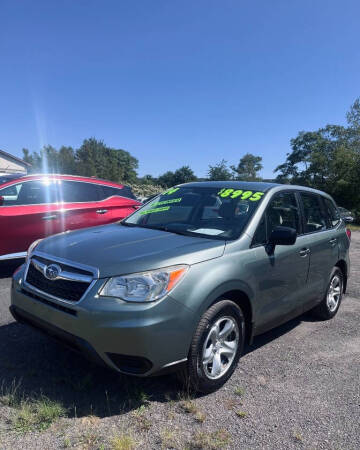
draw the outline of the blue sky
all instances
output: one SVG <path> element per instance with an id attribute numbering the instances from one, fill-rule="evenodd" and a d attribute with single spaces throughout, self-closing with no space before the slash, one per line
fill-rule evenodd
<path id="1" fill-rule="evenodd" d="M 79 146 L 84 138 L 93 136 L 114 147 L 126 149 L 140 160 L 139 174 L 158 174 L 189 164 L 198 176 L 205 176 L 209 165 L 224 159 L 234 165 L 246 151 L 262 156 L 264 165 L 263 176 L 270 177 L 276 165 L 283 162 L 290 148 L 289 140 L 301 130 L 312 130 L 329 123 L 345 123 L 345 115 L 350 105 L 360 94 L 360 2 L 356 0 L 213 1 L 195 0 L 97 0 L 0 0 L 0 148 L 19 156 L 23 147 L 37 151 L 43 144 Z"/>

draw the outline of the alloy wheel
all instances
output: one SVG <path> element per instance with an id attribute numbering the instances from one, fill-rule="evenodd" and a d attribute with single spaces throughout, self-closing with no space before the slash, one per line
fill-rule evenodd
<path id="1" fill-rule="evenodd" d="M 213 380 L 221 378 L 229 369 L 236 355 L 239 344 L 239 329 L 237 321 L 232 317 L 226 316 L 220 318 L 212 325 L 204 342 L 202 356 L 202 363 L 205 374 L 208 378 Z"/>

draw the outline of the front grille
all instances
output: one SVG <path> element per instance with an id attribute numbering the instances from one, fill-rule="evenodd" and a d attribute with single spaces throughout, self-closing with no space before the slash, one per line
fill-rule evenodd
<path id="1" fill-rule="evenodd" d="M 60 279 L 50 280 L 45 277 L 44 274 L 35 267 L 31 261 L 30 263 L 26 278 L 26 283 L 38 289 L 43 292 L 61 299 L 72 302 L 76 302 L 80 300 L 91 283 L 80 281 L 68 280 Z M 75 275 L 77 274 L 86 275 L 93 277 L 92 273 L 76 268 L 56 262 L 64 271 L 70 272 Z M 45 264 L 50 264 L 55 262 L 36 256 L 37 260 Z"/>

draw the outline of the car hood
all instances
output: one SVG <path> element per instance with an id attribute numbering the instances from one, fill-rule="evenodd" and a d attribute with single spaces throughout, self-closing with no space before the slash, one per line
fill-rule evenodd
<path id="1" fill-rule="evenodd" d="M 36 248 L 36 252 L 41 252 L 53 257 L 62 258 L 70 262 L 87 265 L 98 269 L 100 278 L 149 270 L 177 264 L 193 264 L 222 256 L 226 242 L 208 239 L 178 235 L 173 233 L 137 227 L 126 227 L 117 223 L 109 225 L 62 233 L 42 240 Z"/>

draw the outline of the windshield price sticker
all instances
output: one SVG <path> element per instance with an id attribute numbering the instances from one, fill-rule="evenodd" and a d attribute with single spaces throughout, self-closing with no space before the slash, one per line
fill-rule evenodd
<path id="1" fill-rule="evenodd" d="M 170 189 L 163 193 L 162 195 L 171 195 L 180 189 L 181 188 L 170 188 Z"/>
<path id="2" fill-rule="evenodd" d="M 167 204 L 178 203 L 182 201 L 182 198 L 178 198 L 174 199 L 167 200 L 156 202 L 150 206 L 155 207 Z"/>
<path id="3" fill-rule="evenodd" d="M 233 199 L 240 197 L 241 200 L 245 200 L 247 199 L 251 201 L 259 201 L 262 197 L 265 193 L 263 192 L 256 191 L 258 192 L 238 190 L 223 188 L 216 194 L 223 198 L 229 197 Z"/>
<path id="4" fill-rule="evenodd" d="M 170 209 L 170 206 L 163 206 L 165 207 L 153 208 L 152 208 L 148 210 L 144 211 L 139 211 L 140 215 L 143 215 L 148 214 L 161 212 L 166 211 Z"/>

